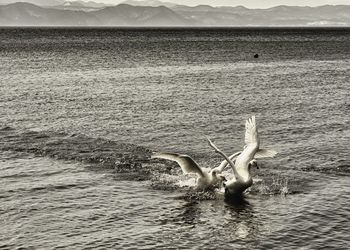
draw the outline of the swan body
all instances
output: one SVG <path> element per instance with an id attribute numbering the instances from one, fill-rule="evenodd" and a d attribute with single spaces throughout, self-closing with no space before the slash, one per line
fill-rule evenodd
<path id="1" fill-rule="evenodd" d="M 217 152 L 223 156 L 228 163 L 232 168 L 234 175 L 232 179 L 224 183 L 225 187 L 225 195 L 229 196 L 232 195 L 240 195 L 248 188 L 253 185 L 253 181 L 251 173 L 251 167 L 257 164 L 255 158 L 273 157 L 278 153 L 273 150 L 263 149 L 259 149 L 260 143 L 260 139 L 259 137 L 255 119 L 255 116 L 253 116 L 247 120 L 245 126 L 245 145 L 243 151 L 236 157 L 235 163 L 220 150 L 216 147 L 214 143 L 208 138 L 209 144 Z"/>

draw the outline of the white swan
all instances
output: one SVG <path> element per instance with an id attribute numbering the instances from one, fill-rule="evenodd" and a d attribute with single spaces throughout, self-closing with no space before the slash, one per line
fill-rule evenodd
<path id="1" fill-rule="evenodd" d="M 214 143 L 208 138 L 209 143 L 211 147 L 213 147 L 215 151 L 222 155 L 228 163 L 233 168 L 234 177 L 230 180 L 225 183 L 225 195 L 237 195 L 241 194 L 248 188 L 253 184 L 251 173 L 251 167 L 256 163 L 255 158 L 274 157 L 277 153 L 276 151 L 267 149 L 259 149 L 260 141 L 256 124 L 255 116 L 253 116 L 247 120 L 245 126 L 246 129 L 245 134 L 245 145 L 243 151 L 236 157 L 235 163 L 220 150 L 216 147 Z"/>
<path id="2" fill-rule="evenodd" d="M 220 174 L 227 164 L 226 160 L 221 163 L 218 167 L 212 169 L 208 168 L 201 168 L 190 156 L 182 154 L 168 153 L 153 153 L 151 156 L 152 159 L 156 158 L 169 160 L 177 162 L 181 168 L 184 174 L 195 173 L 199 176 L 196 180 L 196 185 L 198 189 L 202 190 L 211 189 L 219 185 L 226 180 L 224 176 L 220 175 Z M 238 152 L 227 158 L 231 159 L 235 158 L 241 152 Z"/>

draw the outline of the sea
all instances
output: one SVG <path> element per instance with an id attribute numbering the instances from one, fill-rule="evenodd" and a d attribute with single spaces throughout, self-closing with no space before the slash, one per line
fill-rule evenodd
<path id="1" fill-rule="evenodd" d="M 350 28 L 91 28 L 7 27 L 0 30 L 0 249 L 350 249 Z M 195 189 L 195 174 L 184 175 L 176 162 L 150 159 L 152 152 L 169 152 L 189 155 L 202 167 L 216 167 L 224 159 L 207 144 L 207 136 L 227 155 L 243 149 L 244 145 L 245 120 L 256 115 L 261 148 L 275 149 L 279 154 L 274 158 L 258 159 L 259 168 L 252 171 L 254 183 L 241 200 L 225 200 L 222 187 L 210 192 Z M 232 177 L 229 167 L 224 173 L 228 180 Z"/>

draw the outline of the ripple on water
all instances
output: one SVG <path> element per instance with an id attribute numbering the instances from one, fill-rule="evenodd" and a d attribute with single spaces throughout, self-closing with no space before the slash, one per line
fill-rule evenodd
<path id="1" fill-rule="evenodd" d="M 0 117 L 0 248 L 26 248 L 41 249 L 60 248 L 177 249 L 292 249 L 303 248 L 349 249 L 349 142 L 348 115 L 349 29 L 342 29 L 259 29 L 180 30 L 60 29 L 21 29 L 13 28 L 0 33 L 1 82 Z M 222 159 L 211 150 L 203 136 L 208 135 L 227 153 L 241 149 L 245 119 L 253 114 L 257 116 L 262 146 L 279 150 L 279 156 L 272 160 L 261 160 L 261 169 L 253 174 L 257 180 L 244 200 L 236 203 L 226 203 L 221 195 L 214 198 L 207 193 L 196 193 L 191 189 L 193 181 L 183 176 L 176 165 L 166 162 L 149 161 L 149 152 L 159 150 L 190 154 L 203 167 L 213 167 Z M 259 60 L 252 61 L 252 52 L 259 46 Z"/>

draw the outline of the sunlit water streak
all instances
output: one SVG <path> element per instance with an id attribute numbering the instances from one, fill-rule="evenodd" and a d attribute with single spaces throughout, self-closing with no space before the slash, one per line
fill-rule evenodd
<path id="1" fill-rule="evenodd" d="M 279 30 L 272 29 L 204 30 L 28 29 L 2 29 L 0 33 L 0 84 L 1 88 L 0 109 L 0 248 L 9 249 L 19 248 L 46 249 L 54 248 L 187 249 L 239 248 L 312 249 L 349 249 L 350 147 L 349 111 L 350 53 L 348 43 L 350 36 L 349 29 L 326 30 Z M 216 166 L 222 160 L 207 145 L 204 136 L 209 136 L 227 153 L 241 149 L 243 142 L 244 119 L 253 114 L 257 116 L 261 136 L 262 146 L 277 149 L 280 153 L 276 159 L 260 161 L 260 170 L 254 170 L 255 183 L 243 202 L 232 204 L 225 202 L 222 193 L 202 193 L 191 190 L 195 180 L 181 175 L 179 168 L 174 163 L 148 160 L 151 151 L 162 150 L 188 153 L 204 167 Z M 254 52 L 260 54 L 259 60 L 253 58 Z"/>

